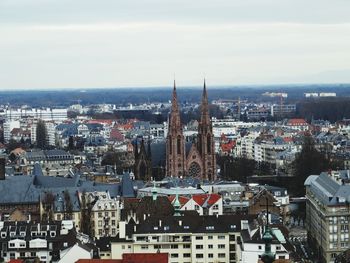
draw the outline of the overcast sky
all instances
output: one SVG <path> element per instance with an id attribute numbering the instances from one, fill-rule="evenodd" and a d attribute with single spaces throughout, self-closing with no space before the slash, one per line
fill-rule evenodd
<path id="1" fill-rule="evenodd" d="M 209 85 L 273 84 L 278 83 L 339 83 L 350 82 L 350 0 L 158 0 L 0 0 L 0 89 L 51 88 L 82 88 L 144 86 L 170 86 L 175 76 L 179 86 L 201 85 L 205 76 Z"/>

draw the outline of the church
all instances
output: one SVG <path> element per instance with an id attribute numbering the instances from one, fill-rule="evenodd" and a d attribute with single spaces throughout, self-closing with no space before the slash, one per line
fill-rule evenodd
<path id="1" fill-rule="evenodd" d="M 185 140 L 183 133 L 183 127 L 180 118 L 180 111 L 177 99 L 177 95 L 175 81 L 172 96 L 172 105 L 168 125 L 168 132 L 166 142 L 166 176 L 181 177 L 195 177 L 204 180 L 212 181 L 216 179 L 216 160 L 214 144 L 214 138 L 212 130 L 212 125 L 209 113 L 209 106 L 205 81 L 204 84 L 201 106 L 201 111 L 198 129 L 198 134 L 196 140 L 193 141 L 189 151 L 186 153 Z"/>

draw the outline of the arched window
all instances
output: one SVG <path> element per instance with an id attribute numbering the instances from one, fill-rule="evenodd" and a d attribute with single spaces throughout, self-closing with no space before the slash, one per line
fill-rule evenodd
<path id="1" fill-rule="evenodd" d="M 207 153 L 210 154 L 211 154 L 211 137 L 209 133 L 207 136 Z"/>
<path id="2" fill-rule="evenodd" d="M 178 136 L 177 141 L 177 154 L 181 154 L 181 136 Z"/>

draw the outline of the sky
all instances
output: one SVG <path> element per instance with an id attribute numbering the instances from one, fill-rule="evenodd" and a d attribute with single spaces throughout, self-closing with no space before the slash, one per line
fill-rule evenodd
<path id="1" fill-rule="evenodd" d="M 205 77 L 208 86 L 227 85 L 240 85 L 320 83 L 350 83 L 350 0 L 171 0 L 0 0 L 0 90 L 11 89 L 50 89 L 167 86 L 171 86 L 175 77 L 178 86 L 201 86 Z"/>

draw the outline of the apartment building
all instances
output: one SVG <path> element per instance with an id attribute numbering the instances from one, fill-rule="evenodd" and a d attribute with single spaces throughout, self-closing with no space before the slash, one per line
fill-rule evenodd
<path id="1" fill-rule="evenodd" d="M 169 253 L 169 263 L 188 263 L 193 262 L 202 263 L 215 263 L 240 262 L 241 258 L 241 229 L 248 229 L 253 226 L 254 216 L 223 215 L 209 216 L 202 216 L 190 214 L 180 216 L 150 217 L 138 224 L 133 221 L 128 223 L 120 222 L 120 230 L 118 238 L 111 241 L 111 259 L 121 259 L 123 253 Z"/>
<path id="2" fill-rule="evenodd" d="M 337 255 L 349 248 L 349 224 L 350 212 L 349 207 L 350 197 L 350 175 L 349 171 L 333 171 L 321 173 L 320 175 L 311 175 L 305 180 L 307 204 L 306 205 L 306 227 L 309 235 L 322 262 L 326 262 L 330 263 L 334 262 Z"/>

